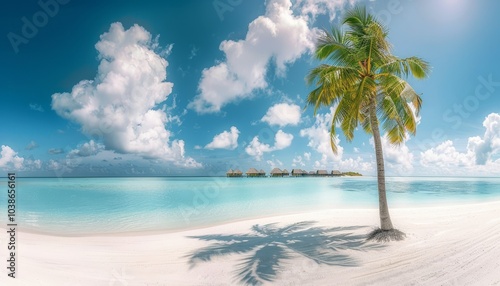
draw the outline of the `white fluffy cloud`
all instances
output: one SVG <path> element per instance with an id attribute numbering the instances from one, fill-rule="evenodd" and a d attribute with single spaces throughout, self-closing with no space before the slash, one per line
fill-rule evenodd
<path id="1" fill-rule="evenodd" d="M 314 32 L 308 27 L 307 17 L 294 15 L 291 0 L 272 0 L 267 3 L 265 15 L 260 16 L 250 23 L 245 39 L 237 41 L 227 40 L 220 43 L 220 49 L 225 55 L 224 61 L 203 71 L 199 86 L 200 93 L 188 106 L 200 113 L 208 113 L 219 112 L 223 106 L 231 102 L 253 96 L 252 92 L 259 89 L 265 89 L 268 85 L 266 78 L 268 67 L 271 60 L 276 66 L 277 74 L 281 76 L 285 73 L 286 65 L 292 63 L 314 47 Z"/>
<path id="2" fill-rule="evenodd" d="M 292 167 L 298 167 L 296 166 L 303 167 L 306 165 L 304 161 L 302 156 L 296 156 L 292 161 Z"/>
<path id="3" fill-rule="evenodd" d="M 101 151 L 105 149 L 104 145 L 99 143 L 97 143 L 93 140 L 91 140 L 79 146 L 78 147 L 78 148 L 71 151 L 68 155 L 70 157 L 77 156 L 82 157 L 86 157 L 95 155 Z"/>
<path id="4" fill-rule="evenodd" d="M 38 170 L 42 168 L 42 161 L 38 159 L 37 160 L 33 160 L 29 159 L 27 161 L 26 159 L 24 163 L 25 167 L 26 167 L 30 169 L 34 169 Z"/>
<path id="5" fill-rule="evenodd" d="M 304 153 L 304 157 L 308 162 L 311 158 L 311 153 L 309 152 L 306 152 Z"/>
<path id="6" fill-rule="evenodd" d="M 95 46 L 99 54 L 100 63 L 97 74 L 94 80 L 83 80 L 73 87 L 72 91 L 68 93 L 57 93 L 52 96 L 52 108 L 62 117 L 76 122 L 82 126 L 82 131 L 88 136 L 100 136 L 106 148 L 121 153 L 137 154 L 145 158 L 163 159 L 184 167 L 200 167 L 201 165 L 191 158 L 185 156 L 184 141 L 178 140 L 170 141 L 171 133 L 164 127 L 168 122 L 168 117 L 164 110 L 159 110 L 155 107 L 165 100 L 172 90 L 173 84 L 166 81 L 166 68 L 168 63 L 162 56 L 162 51 L 158 50 L 157 40 L 153 40 L 149 32 L 137 24 L 125 31 L 121 23 L 113 23 L 108 32 L 101 35 L 100 40 Z"/>
<path id="7" fill-rule="evenodd" d="M 229 132 L 225 131 L 220 134 L 216 135 L 213 139 L 213 141 L 206 145 L 205 148 L 210 150 L 217 149 L 224 149 L 233 150 L 237 148 L 238 146 L 238 139 L 240 132 L 235 126 L 232 126 Z"/>
<path id="8" fill-rule="evenodd" d="M 281 129 L 275 134 L 275 139 L 274 146 L 270 146 L 269 144 L 261 143 L 256 135 L 253 139 L 245 149 L 247 154 L 254 157 L 258 161 L 260 161 L 265 152 L 266 153 L 284 149 L 290 146 L 294 137 L 292 134 L 285 133 Z"/>
<path id="9" fill-rule="evenodd" d="M 313 167 L 315 169 L 324 169 L 328 170 L 337 169 L 343 171 L 353 171 L 367 173 L 374 173 L 374 166 L 373 162 L 366 162 L 360 157 L 352 158 L 348 158 L 343 160 L 335 161 L 331 161 L 326 155 L 322 155 L 321 159 L 314 162 Z"/>
<path id="10" fill-rule="evenodd" d="M 500 114 L 492 113 L 486 117 L 483 123 L 485 130 L 483 137 L 477 136 L 469 138 L 466 152 L 459 152 L 455 147 L 453 142 L 448 140 L 437 146 L 421 153 L 420 161 L 423 166 L 436 166 L 444 168 L 453 167 L 463 167 L 484 166 L 493 163 L 492 156 L 496 154 L 500 153 Z"/>
<path id="11" fill-rule="evenodd" d="M 288 125 L 296 125 L 300 122 L 301 114 L 300 108 L 297 104 L 279 103 L 281 104 L 276 104 L 269 108 L 266 114 L 262 117 L 261 121 L 266 122 L 270 125 L 277 125 L 281 127 Z"/>
<path id="12" fill-rule="evenodd" d="M 462 153 L 457 151 L 452 141 L 448 140 L 433 148 L 429 149 L 424 152 L 421 152 L 420 157 L 420 163 L 425 167 L 437 167 L 441 168 L 456 167 L 469 167 L 474 165 L 474 154 L 470 150 L 466 153 Z"/>
<path id="13" fill-rule="evenodd" d="M 274 150 L 281 150 L 286 148 L 290 146 L 294 137 L 292 134 L 290 134 L 286 133 L 281 130 L 280 130 L 276 133 L 275 138 L 275 145 Z"/>
<path id="14" fill-rule="evenodd" d="M 407 137 L 407 140 L 399 145 L 391 144 L 385 135 L 384 137 L 381 138 L 384 160 L 386 168 L 390 168 L 393 172 L 396 172 L 400 175 L 409 175 L 409 173 L 413 171 L 414 167 L 413 165 L 414 159 L 414 155 L 409 149 L 406 143 L 410 137 Z M 374 147 L 373 138 L 370 139 L 370 144 Z"/>
<path id="15" fill-rule="evenodd" d="M 16 152 L 10 147 L 6 145 L 2 145 L 1 147 L 0 156 L 0 168 L 6 169 L 10 169 L 19 170 L 23 168 L 24 158 L 18 156 Z"/>
<path id="16" fill-rule="evenodd" d="M 332 117 L 335 111 L 335 107 L 331 107 L 328 113 L 316 115 L 315 122 L 311 127 L 303 129 L 300 132 L 301 137 L 306 137 L 309 139 L 308 146 L 322 156 L 319 160 L 314 161 L 313 168 L 316 169 L 323 169 L 332 170 L 330 169 L 350 170 L 362 172 L 373 172 L 373 162 L 366 162 L 360 157 L 354 158 L 343 159 L 344 150 L 340 143 L 338 136 L 335 139 L 337 146 L 338 154 L 334 154 L 331 148 L 330 141 L 330 133 L 329 133 Z M 307 160 L 311 160 L 311 153 L 305 153 L 303 157 Z"/>
<path id="17" fill-rule="evenodd" d="M 297 0 L 295 5 L 298 6 L 302 14 L 306 15 L 308 14 L 312 16 L 313 18 L 320 14 L 329 14 L 330 20 L 334 19 L 337 11 L 342 8 L 348 4 L 353 5 L 355 1 L 353 0 Z"/>
<path id="18" fill-rule="evenodd" d="M 340 140 L 336 136 L 335 140 L 337 144 L 337 154 L 334 154 L 331 148 L 330 141 L 330 134 L 329 132 L 333 114 L 334 114 L 334 109 L 332 106 L 329 113 L 321 114 L 316 115 L 315 119 L 315 123 L 311 127 L 303 129 L 299 132 L 301 137 L 306 137 L 309 139 L 308 146 L 323 156 L 328 160 L 335 161 L 341 161 L 343 153 L 343 148 L 339 144 Z"/>
<path id="19" fill-rule="evenodd" d="M 257 161 L 261 160 L 264 153 L 271 152 L 272 148 L 269 144 L 265 144 L 260 142 L 257 136 L 256 135 L 253 139 L 245 149 L 246 153 L 249 155 L 254 157 Z"/>
<path id="20" fill-rule="evenodd" d="M 476 164 L 480 165 L 484 165 L 490 160 L 491 156 L 500 152 L 500 114 L 494 113 L 488 115 L 484 121 L 482 125 L 486 128 L 484 136 L 482 138 L 478 136 L 469 138 L 468 144 L 468 148 L 474 152 L 475 156 L 475 160 Z"/>

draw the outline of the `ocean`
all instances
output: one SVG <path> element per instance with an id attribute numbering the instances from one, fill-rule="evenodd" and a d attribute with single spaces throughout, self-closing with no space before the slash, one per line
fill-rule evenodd
<path id="1" fill-rule="evenodd" d="M 206 226 L 227 222 L 266 216 L 326 209 L 357 208 L 378 208 L 378 199 L 376 177 L 343 177 L 265 178 L 182 177 L 112 178 L 18 178 L 16 180 L 16 217 L 19 229 L 61 235 L 85 235 L 119 233 L 138 233 L 148 231 L 173 231 Z M 500 178 L 474 178 L 399 177 L 387 179 L 389 208 L 415 207 L 435 205 L 476 203 L 500 200 Z M 0 195 L 0 222 L 4 227 L 7 222 L 7 191 Z M 1 179 L 0 183 L 7 189 L 7 179 Z"/>

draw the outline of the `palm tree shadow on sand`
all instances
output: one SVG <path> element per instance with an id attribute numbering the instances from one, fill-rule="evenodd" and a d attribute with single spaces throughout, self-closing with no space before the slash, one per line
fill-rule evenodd
<path id="1" fill-rule="evenodd" d="M 240 260 L 235 276 L 243 283 L 251 285 L 259 285 L 265 281 L 270 282 L 274 281 L 283 263 L 297 255 L 302 256 L 319 264 L 323 264 L 349 267 L 358 266 L 357 261 L 341 251 L 346 249 L 362 251 L 384 248 L 384 245 L 366 242 L 366 235 L 356 235 L 351 232 L 368 227 L 364 226 L 336 227 L 332 228 L 314 227 L 315 221 L 304 221 L 281 227 L 276 224 L 254 225 L 249 234 L 189 236 L 189 237 L 206 241 L 215 241 L 215 243 L 197 250 L 188 255 L 190 267 L 194 267 L 197 263 L 211 261 L 214 257 L 237 254 L 250 254 Z"/>

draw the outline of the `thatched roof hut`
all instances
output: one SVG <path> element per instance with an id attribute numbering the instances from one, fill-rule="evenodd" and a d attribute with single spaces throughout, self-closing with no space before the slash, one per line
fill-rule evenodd
<path id="1" fill-rule="evenodd" d="M 316 172 L 315 171 L 311 171 L 307 174 L 312 176 L 316 175 Z"/>
<path id="2" fill-rule="evenodd" d="M 254 168 L 250 168 L 246 173 L 247 177 L 255 177 L 259 176 L 259 171 L 258 171 Z"/>
<path id="3" fill-rule="evenodd" d="M 230 169 L 226 174 L 227 177 L 240 177 L 242 176 L 242 172 L 239 170 L 238 169 L 234 170 Z"/>
<path id="4" fill-rule="evenodd" d="M 328 174 L 327 170 L 317 170 L 317 171 L 316 175 L 321 176 L 328 176 Z"/>
<path id="5" fill-rule="evenodd" d="M 262 169 L 259 171 L 259 175 L 265 177 L 266 176 L 266 172 Z"/>
<path id="6" fill-rule="evenodd" d="M 305 170 L 297 169 L 293 169 L 291 173 L 293 177 L 294 175 L 295 177 L 307 175 L 307 172 L 303 171 Z"/>
<path id="7" fill-rule="evenodd" d="M 284 169 L 282 172 L 283 176 L 288 176 L 291 174 L 286 170 L 288 169 Z"/>
<path id="8" fill-rule="evenodd" d="M 338 170 L 332 170 L 331 175 L 334 176 L 340 176 L 343 174 Z"/>
<path id="9" fill-rule="evenodd" d="M 270 173 L 272 177 L 281 177 L 283 176 L 283 172 L 278 168 L 274 168 Z"/>

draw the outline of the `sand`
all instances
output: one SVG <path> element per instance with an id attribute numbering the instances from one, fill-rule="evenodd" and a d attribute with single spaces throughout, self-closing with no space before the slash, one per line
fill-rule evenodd
<path id="1" fill-rule="evenodd" d="M 78 237 L 66 237 L 20 232 L 17 237 L 18 248 L 17 279 L 8 278 L 5 266 L 0 267 L 0 285 L 83 285 L 243 285 L 242 281 L 252 282 L 261 281 L 265 285 L 500 285 L 500 201 L 490 203 L 438 207 L 391 209 L 391 215 L 395 226 L 406 233 L 407 237 L 404 241 L 385 243 L 363 243 L 363 237 L 378 224 L 377 209 L 357 210 L 353 209 L 320 211 L 256 219 L 185 231 L 161 234 L 117 235 Z M 224 234 L 228 242 L 220 247 L 202 253 L 203 248 L 214 246 L 218 241 L 204 241 L 192 236 Z M 4 227 L 0 234 L 0 258 L 6 266 L 7 252 L 7 235 Z M 254 225 L 264 225 L 278 223 L 266 229 L 267 235 L 257 235 L 250 229 Z M 277 232 L 273 230 L 306 221 L 311 221 L 292 231 Z M 249 264 L 254 259 L 262 263 Z"/>

